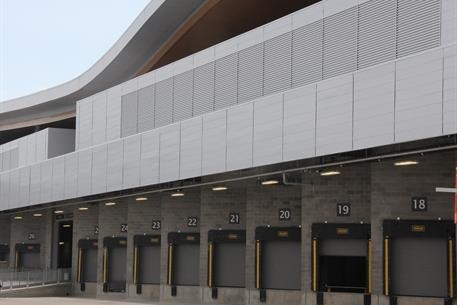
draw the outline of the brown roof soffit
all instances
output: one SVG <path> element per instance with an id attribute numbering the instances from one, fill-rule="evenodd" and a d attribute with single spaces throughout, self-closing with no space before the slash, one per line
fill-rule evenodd
<path id="1" fill-rule="evenodd" d="M 72 118 L 76 116 L 76 112 L 74 111 L 71 111 L 67 112 L 56 115 L 44 117 L 16 123 L 1 125 L 0 126 L 0 131 L 12 130 L 21 128 L 46 124 L 66 119 Z"/>

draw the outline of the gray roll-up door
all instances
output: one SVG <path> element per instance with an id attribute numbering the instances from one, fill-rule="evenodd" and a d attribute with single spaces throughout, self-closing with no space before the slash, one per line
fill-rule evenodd
<path id="1" fill-rule="evenodd" d="M 122 248 L 111 248 L 109 251 L 109 267 L 108 265 L 109 270 L 108 275 L 109 273 L 109 283 L 121 283 L 126 281 L 126 248 Z"/>
<path id="2" fill-rule="evenodd" d="M 40 269 L 40 253 L 32 252 L 24 252 L 20 254 L 21 256 L 21 268 L 26 270 L 33 269 Z"/>
<path id="3" fill-rule="evenodd" d="M 327 256 L 367 256 L 367 241 L 362 239 L 325 239 L 320 242 L 319 254 Z"/>
<path id="4" fill-rule="evenodd" d="M 146 247 L 141 247 L 139 250 L 139 262 L 138 266 L 139 270 L 139 282 L 145 284 L 160 284 L 160 246 L 148 246 Z"/>
<path id="5" fill-rule="evenodd" d="M 444 238 L 396 238 L 392 240 L 392 264 L 391 268 L 392 278 L 392 283 L 391 294 L 396 295 L 421 296 L 447 297 L 447 240 Z"/>
<path id="6" fill-rule="evenodd" d="M 97 282 L 97 253 L 98 253 L 97 249 L 86 249 L 85 251 L 84 249 L 83 266 L 83 274 L 84 276 L 83 281 L 86 282 Z"/>
<path id="7" fill-rule="evenodd" d="M 272 289 L 301 290 L 301 243 L 294 241 L 269 241 L 267 242 L 263 242 L 261 256 L 262 254 L 262 264 L 261 268 L 262 272 L 262 287 L 268 289 Z"/>
<path id="8" fill-rule="evenodd" d="M 215 247 L 214 260 L 214 285 L 218 287 L 245 287 L 245 260 L 246 248 L 245 243 L 217 243 Z"/>
<path id="9" fill-rule="evenodd" d="M 200 263 L 200 248 L 199 244 L 180 244 L 175 246 L 174 259 L 173 274 L 174 284 L 178 285 L 199 286 Z"/>

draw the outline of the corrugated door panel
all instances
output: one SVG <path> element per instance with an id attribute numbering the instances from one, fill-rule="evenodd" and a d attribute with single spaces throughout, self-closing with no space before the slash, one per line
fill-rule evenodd
<path id="1" fill-rule="evenodd" d="M 215 108 L 216 110 L 228 107 L 237 104 L 238 94 L 238 85 L 237 81 L 238 73 L 238 55 L 239 54 L 235 53 L 219 59 L 216 61 L 215 82 Z"/>
<path id="2" fill-rule="evenodd" d="M 191 70 L 180 74 L 174 77 L 174 100 L 173 117 L 173 121 L 176 122 L 187 119 L 192 117 L 193 83 L 193 70 Z"/>
<path id="3" fill-rule="evenodd" d="M 270 94 L 276 92 L 285 90 L 291 88 L 291 68 L 292 46 L 292 32 L 289 32 L 268 40 L 264 42 L 264 95 Z"/>
<path id="4" fill-rule="evenodd" d="M 77 193 L 77 174 L 78 164 L 77 153 L 71 153 L 73 154 L 69 154 L 65 155 L 65 199 L 72 198 L 76 197 Z"/>
<path id="5" fill-rule="evenodd" d="M 236 107 L 232 107 L 227 110 L 227 170 L 233 170 L 252 167 L 252 161 L 253 117 L 253 103 L 245 103 Z"/>
<path id="6" fill-rule="evenodd" d="M 160 171 L 160 182 L 163 182 L 176 180 L 179 178 L 180 152 L 180 124 L 174 124 L 160 130 Z"/>
<path id="7" fill-rule="evenodd" d="M 124 141 L 124 157 L 123 184 L 123 188 L 130 188 L 138 186 L 140 181 L 140 163 L 141 141 L 141 135 L 136 136 L 127 138 Z"/>
<path id="8" fill-rule="evenodd" d="M 156 130 L 152 130 L 141 135 L 142 139 L 141 142 L 140 180 L 140 185 L 150 185 L 159 182 L 159 132 Z"/>
<path id="9" fill-rule="evenodd" d="M 427 49 L 439 46 L 441 42 L 441 0 L 423 0 L 419 1 L 415 0 L 398 0 L 398 4 L 397 43 L 397 57 L 401 57 Z"/>
<path id="10" fill-rule="evenodd" d="M 41 198 L 40 202 L 44 203 L 52 201 L 52 161 L 48 161 L 41 163 L 41 181 L 40 179 L 41 187 Z"/>
<path id="11" fill-rule="evenodd" d="M 197 117 L 189 120 L 183 121 L 181 124 L 181 134 L 180 157 L 180 178 L 182 179 L 192 177 L 201 176 L 202 143 L 202 117 Z"/>
<path id="12" fill-rule="evenodd" d="M 106 187 L 107 155 L 107 145 L 102 145 L 93 148 L 93 152 L 92 175 L 92 186 L 91 193 L 96 194 L 106 192 Z"/>
<path id="13" fill-rule="evenodd" d="M 293 31 L 292 44 L 292 86 L 295 87 L 311 83 L 322 80 L 323 42 L 323 20 L 319 20 L 304 26 Z"/>
<path id="14" fill-rule="evenodd" d="M 215 66 L 214 62 L 212 62 L 196 68 L 195 67 L 194 74 L 194 84 L 193 107 L 193 115 L 196 116 L 201 114 L 210 112 L 214 110 L 214 80 Z"/>
<path id="15" fill-rule="evenodd" d="M 263 95 L 263 43 L 261 43 L 240 51 L 238 54 L 238 103 L 254 99 Z"/>
<path id="16" fill-rule="evenodd" d="M 54 158 L 52 161 L 52 195 L 52 199 L 53 201 L 62 200 L 64 197 L 64 185 L 65 165 L 65 161 L 64 157 L 57 157 L 59 158 Z"/>
<path id="17" fill-rule="evenodd" d="M 123 176 L 123 147 L 124 141 L 117 141 L 108 144 L 107 153 L 107 191 L 119 190 L 122 188 Z"/>
<path id="18" fill-rule="evenodd" d="M 396 16 L 397 0 L 372 0 L 359 5 L 359 26 L 358 49 L 358 68 L 360 69 L 380 63 L 396 59 Z"/>
<path id="19" fill-rule="evenodd" d="M 173 78 L 169 78 L 161 81 L 156 84 L 155 107 L 155 128 L 167 125 L 172 123 L 173 103 Z"/>
<path id="20" fill-rule="evenodd" d="M 24 167 L 20 169 L 20 185 L 19 202 L 18 206 L 26 206 L 29 204 L 30 196 L 30 167 Z"/>
<path id="21" fill-rule="evenodd" d="M 154 127 L 155 100 L 155 87 L 156 86 L 153 85 L 143 88 L 138 91 L 138 133 L 153 129 Z"/>
<path id="22" fill-rule="evenodd" d="M 225 109 L 205 115 L 203 118 L 203 128 L 202 151 L 202 174 L 210 174 L 226 171 L 226 113 Z"/>
<path id="23" fill-rule="evenodd" d="M 358 20 L 357 16 L 358 12 L 357 7 L 353 7 L 344 11 L 328 17 L 324 19 L 324 61 L 323 78 L 326 79 L 338 75 L 339 75 L 357 70 L 357 32 Z"/>
<path id="24" fill-rule="evenodd" d="M 79 151 L 78 154 L 78 193 L 77 191 L 78 196 L 83 196 L 91 194 L 91 185 L 92 163 L 92 149 L 87 149 L 89 150 Z"/>
<path id="25" fill-rule="evenodd" d="M 41 164 L 35 164 L 31 166 L 30 177 L 30 203 L 32 204 L 36 204 L 40 202 L 41 194 L 41 182 L 40 184 L 41 178 Z"/>
<path id="26" fill-rule="evenodd" d="M 138 92 L 136 91 L 123 96 L 122 95 L 121 108 L 121 137 L 125 137 L 131 135 L 136 134 L 138 130 Z"/>

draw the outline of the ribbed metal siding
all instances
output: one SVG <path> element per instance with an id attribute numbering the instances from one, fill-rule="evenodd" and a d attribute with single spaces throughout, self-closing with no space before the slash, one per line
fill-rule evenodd
<path id="1" fill-rule="evenodd" d="M 239 54 L 235 53 L 222 58 L 216 61 L 215 80 L 215 108 L 216 110 L 228 107 L 237 104 L 238 84 L 238 55 Z"/>
<path id="2" fill-rule="evenodd" d="M 238 88 L 238 103 L 254 99 L 263 95 L 263 43 L 241 50 L 239 53 L 239 65 Z"/>
<path id="3" fill-rule="evenodd" d="M 380 63 L 395 59 L 396 55 L 396 0 L 373 0 L 364 3 L 359 6 L 358 61 L 358 68 L 360 69 Z"/>
<path id="4" fill-rule="evenodd" d="M 324 66 L 323 75 L 324 79 L 350 72 L 355 71 L 357 67 L 357 30 L 358 20 L 357 15 L 358 11 L 356 6 L 339 13 L 328 17 L 324 19 Z"/>
<path id="5" fill-rule="evenodd" d="M 194 116 L 210 112 L 214 110 L 214 72 L 215 66 L 214 62 L 212 62 L 199 67 L 194 70 L 194 83 L 193 106 L 193 114 Z"/>
<path id="6" fill-rule="evenodd" d="M 173 77 L 165 80 L 161 81 L 156 84 L 155 105 L 155 128 L 166 125 L 172 123 L 173 105 Z"/>
<path id="7" fill-rule="evenodd" d="M 137 120 L 138 116 L 138 91 L 136 91 L 123 96 L 122 95 L 121 108 L 121 137 L 125 137 L 131 135 L 136 134 L 138 129 L 138 124 Z"/>
<path id="8" fill-rule="evenodd" d="M 323 40 L 323 21 L 319 20 L 308 25 L 306 25 L 293 31 L 292 46 L 292 86 L 296 87 L 322 80 Z"/>
<path id="9" fill-rule="evenodd" d="M 155 87 L 156 86 L 152 85 L 141 89 L 138 92 L 138 132 L 142 132 L 153 129 L 154 127 L 155 102 Z"/>
<path id="10" fill-rule="evenodd" d="M 264 42 L 264 54 L 265 58 L 264 63 L 264 95 L 270 94 L 276 92 L 286 90 L 291 87 L 291 68 L 292 46 L 292 32 L 289 32 Z"/>
<path id="11" fill-rule="evenodd" d="M 398 0 L 397 49 L 397 58 L 427 49 L 435 47 L 440 45 L 441 35 L 441 0 Z"/>
<path id="12" fill-rule="evenodd" d="M 192 113 L 193 79 L 193 71 L 191 70 L 180 74 L 174 77 L 174 106 L 173 121 L 175 122 L 187 119 L 192 117 Z"/>

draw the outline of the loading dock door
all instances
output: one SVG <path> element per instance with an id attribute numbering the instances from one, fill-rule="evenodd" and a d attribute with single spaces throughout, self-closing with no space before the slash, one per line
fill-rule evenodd
<path id="1" fill-rule="evenodd" d="M 83 271 L 83 277 L 82 281 L 85 282 L 97 282 L 97 253 L 98 253 L 97 249 L 88 249 L 84 251 L 83 266 L 82 273 Z"/>
<path id="2" fill-rule="evenodd" d="M 16 269 L 21 270 L 27 270 L 40 269 L 41 265 L 40 260 L 40 244 L 20 244 L 16 244 L 15 248 L 16 252 Z"/>
<path id="3" fill-rule="evenodd" d="M 103 275 L 104 283 L 103 290 L 106 292 L 126 292 L 126 248 L 127 242 L 126 238 L 122 237 L 108 237 L 103 239 L 104 251 L 104 256 Z"/>
<path id="4" fill-rule="evenodd" d="M 160 257 L 161 259 L 160 248 L 161 239 L 160 235 L 155 235 L 146 234 L 142 235 L 134 235 L 134 268 L 133 272 L 134 284 L 140 285 L 143 284 L 160 284 Z M 137 288 L 137 292 L 141 294 L 141 288 Z"/>
<path id="5" fill-rule="evenodd" d="M 447 267 L 447 240 L 444 238 L 396 238 L 392 240 L 392 268 L 394 271 L 392 281 L 392 294 L 397 295 L 425 296 L 436 297 L 446 297 L 448 292 L 447 289 Z"/>
<path id="6" fill-rule="evenodd" d="M 109 270 L 109 275 L 108 279 L 109 283 L 113 285 L 117 285 L 123 283 L 125 284 L 126 278 L 126 248 L 112 248 L 109 252 L 109 262 L 108 266 Z"/>
<path id="7" fill-rule="evenodd" d="M 195 233 L 170 232 L 168 235 L 168 242 L 169 246 L 168 251 L 168 285 L 175 286 L 179 285 L 186 286 L 198 286 L 200 277 L 200 233 Z"/>

